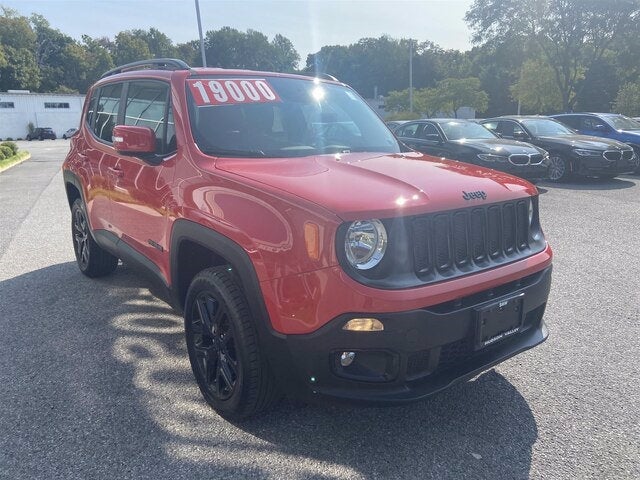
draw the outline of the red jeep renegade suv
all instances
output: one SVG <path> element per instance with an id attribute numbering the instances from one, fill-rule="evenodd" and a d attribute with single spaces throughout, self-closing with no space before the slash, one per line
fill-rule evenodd
<path id="1" fill-rule="evenodd" d="M 80 126 L 63 167 L 66 190 L 72 214 L 72 233 L 78 267 L 91 278 L 112 273 L 120 260 L 144 267 L 163 283 L 175 308 L 184 313 L 186 342 L 194 375 L 205 400 L 223 415 L 243 417 L 265 410 L 282 392 L 305 398 L 328 398 L 385 404 L 419 399 L 476 374 L 547 339 L 543 316 L 550 287 L 552 254 L 539 224 L 537 190 L 524 180 L 484 168 L 427 156 L 405 148 L 354 90 L 339 81 L 265 72 L 191 68 L 180 60 L 158 59 L 125 65 L 106 73 L 89 91 Z"/>

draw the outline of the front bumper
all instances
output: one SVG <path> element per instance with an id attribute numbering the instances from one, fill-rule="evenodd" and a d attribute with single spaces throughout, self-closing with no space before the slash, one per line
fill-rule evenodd
<path id="1" fill-rule="evenodd" d="M 584 175 L 609 175 L 629 173 L 633 172 L 637 167 L 637 157 L 635 156 L 628 160 L 622 159 L 614 161 L 610 161 L 602 157 L 582 157 L 576 156 L 575 159 L 577 173 Z"/>
<path id="2" fill-rule="evenodd" d="M 279 336 L 277 360 L 273 366 L 283 386 L 290 394 L 307 399 L 329 399 L 377 404 L 391 404 L 417 400 L 438 392 L 456 382 L 471 378 L 486 369 L 539 344 L 547 338 L 547 330 L 542 319 L 550 288 L 552 267 L 543 270 L 518 280 L 456 300 L 425 308 L 402 312 L 360 315 L 354 314 L 342 315 L 311 334 Z M 523 323 L 519 332 L 480 350 L 475 350 L 476 310 L 479 306 L 524 293 L 522 304 Z M 352 332 L 341 329 L 348 320 L 357 316 L 375 317 L 384 323 L 385 329 L 380 332 Z M 341 367 L 339 360 L 342 351 L 356 352 L 356 360 L 349 367 Z"/>

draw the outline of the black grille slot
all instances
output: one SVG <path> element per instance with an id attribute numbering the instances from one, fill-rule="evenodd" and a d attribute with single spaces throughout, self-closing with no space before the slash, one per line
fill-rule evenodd
<path id="1" fill-rule="evenodd" d="M 608 150 L 610 151 L 605 151 L 603 155 L 607 160 L 612 161 L 616 161 L 621 159 L 622 157 L 622 152 L 620 151 Z"/>
<path id="2" fill-rule="evenodd" d="M 491 206 L 488 211 L 488 239 L 489 254 L 492 259 L 499 257 L 502 249 L 501 235 L 502 227 L 501 214 L 500 207 L 496 206 Z"/>
<path id="3" fill-rule="evenodd" d="M 471 241 L 472 257 L 474 262 L 479 263 L 483 262 L 486 258 L 486 218 L 485 211 L 481 209 L 474 209 L 471 214 Z"/>
<path id="4" fill-rule="evenodd" d="M 527 248 L 528 244 L 529 222 L 529 216 L 528 201 L 519 201 L 516 206 L 517 212 L 517 241 L 518 249 L 521 250 Z"/>
<path id="5" fill-rule="evenodd" d="M 623 151 L 622 155 L 625 160 L 631 160 L 633 157 L 633 150 L 626 150 L 624 151 Z"/>
<path id="6" fill-rule="evenodd" d="M 435 266 L 442 274 L 452 267 L 451 253 L 449 240 L 450 236 L 449 221 L 448 215 L 437 215 L 434 220 L 435 255 Z"/>
<path id="7" fill-rule="evenodd" d="M 516 242 L 516 228 L 515 209 L 513 204 L 506 204 L 503 208 L 503 239 L 504 243 L 503 247 L 506 254 L 511 254 L 515 252 Z"/>
<path id="8" fill-rule="evenodd" d="M 428 217 L 418 217 L 413 222 L 413 237 L 414 247 L 413 249 L 415 272 L 422 274 L 430 273 L 432 269 L 431 251 L 431 247 L 429 221 Z"/>
<path id="9" fill-rule="evenodd" d="M 458 212 L 453 217 L 453 240 L 455 260 L 456 265 L 460 268 L 465 266 L 469 263 L 468 242 L 467 226 L 468 220 L 468 216 L 466 212 Z"/>

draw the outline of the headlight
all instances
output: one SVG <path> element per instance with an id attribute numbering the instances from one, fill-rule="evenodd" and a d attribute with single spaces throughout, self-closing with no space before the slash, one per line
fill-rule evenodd
<path id="1" fill-rule="evenodd" d="M 353 222 L 349 227 L 346 233 L 345 242 L 345 251 L 347 259 L 354 268 L 361 270 L 366 270 L 375 267 L 383 258 L 387 245 L 387 233 L 383 224 L 379 220 L 373 219 L 372 220 L 358 221 Z"/>
<path id="2" fill-rule="evenodd" d="M 597 150 L 579 149 L 574 149 L 573 152 L 580 156 L 602 156 L 602 152 Z"/>
<path id="3" fill-rule="evenodd" d="M 505 156 L 496 155 L 492 154 L 478 154 L 478 158 L 479 158 L 484 161 L 491 162 L 507 162 L 508 160 L 509 159 Z"/>

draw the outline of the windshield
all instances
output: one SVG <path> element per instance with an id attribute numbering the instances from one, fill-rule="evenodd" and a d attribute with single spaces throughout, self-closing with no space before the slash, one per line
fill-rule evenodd
<path id="1" fill-rule="evenodd" d="M 475 139 L 489 139 L 496 138 L 496 136 L 486 128 L 479 124 L 472 122 L 451 121 L 439 123 L 439 124 L 448 140 Z"/>
<path id="2" fill-rule="evenodd" d="M 619 115 L 614 116 L 604 116 L 605 120 L 616 130 L 640 130 L 640 122 L 625 116 Z"/>
<path id="3" fill-rule="evenodd" d="M 193 135 L 198 146 L 203 152 L 213 155 L 243 157 L 294 157 L 328 153 L 341 153 L 370 151 L 390 153 L 400 153 L 400 145 L 385 125 L 363 100 L 349 88 L 302 78 L 209 76 L 205 78 L 191 78 L 187 80 L 187 90 L 190 104 L 189 109 Z"/>
<path id="4" fill-rule="evenodd" d="M 530 132 L 534 136 L 546 136 L 553 137 L 557 136 L 574 135 L 575 132 L 562 124 L 550 119 L 526 119 L 521 122 Z"/>

